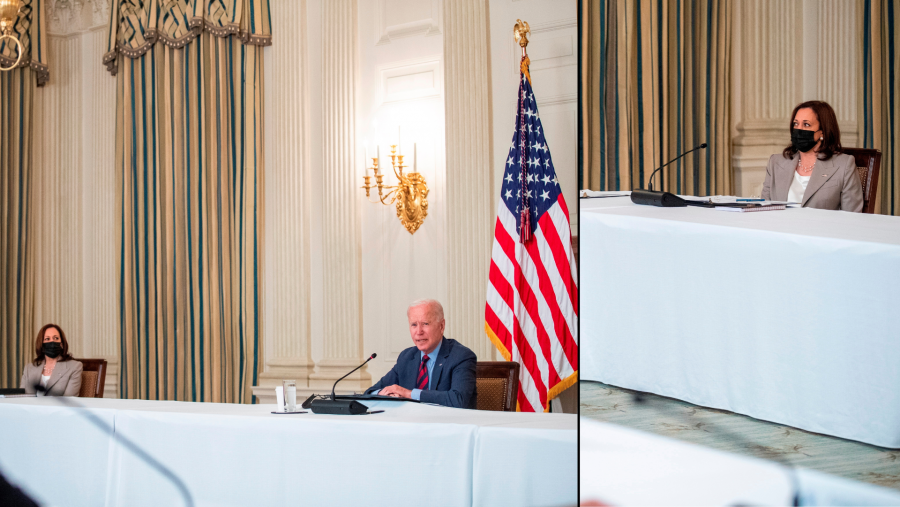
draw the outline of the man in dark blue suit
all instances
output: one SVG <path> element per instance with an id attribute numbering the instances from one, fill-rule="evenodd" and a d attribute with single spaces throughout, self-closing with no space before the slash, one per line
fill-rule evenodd
<path id="1" fill-rule="evenodd" d="M 412 303 L 407 311 L 411 336 L 415 346 L 401 352 L 394 367 L 377 383 L 365 392 L 389 396 L 411 398 L 424 402 L 459 408 L 476 408 L 476 387 L 475 376 L 476 354 L 455 340 L 442 337 L 445 326 L 443 309 L 439 302 L 432 300 L 423 300 Z"/>

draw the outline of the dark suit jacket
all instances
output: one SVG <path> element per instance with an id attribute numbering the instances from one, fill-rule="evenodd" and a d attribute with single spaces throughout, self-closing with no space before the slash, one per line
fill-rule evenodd
<path id="1" fill-rule="evenodd" d="M 458 408 L 476 408 L 477 399 L 475 374 L 476 356 L 472 351 L 455 340 L 444 337 L 431 376 L 431 389 L 421 391 L 420 401 Z M 410 390 L 414 389 L 421 360 L 420 351 L 415 347 L 411 347 L 401 352 L 394 367 L 377 383 L 368 389 L 366 393 L 381 389 L 395 384 Z"/>
<path id="2" fill-rule="evenodd" d="M 83 363 L 74 360 L 60 361 L 55 366 L 47 385 L 47 396 L 79 396 L 82 379 Z M 35 386 L 40 383 L 43 364 L 36 366 L 29 362 L 25 366 L 19 388 L 24 388 L 27 394 L 36 394 Z"/>
<path id="3" fill-rule="evenodd" d="M 862 186 L 857 172 L 854 157 L 836 152 L 830 160 L 818 160 L 815 165 L 802 200 L 803 207 L 856 212 L 862 212 L 863 202 Z M 771 155 L 766 170 L 766 177 L 761 195 L 763 199 L 782 201 L 787 200 L 789 189 L 793 181 L 794 174 L 799 158 L 799 153 L 791 159 L 785 159 L 782 154 Z"/>

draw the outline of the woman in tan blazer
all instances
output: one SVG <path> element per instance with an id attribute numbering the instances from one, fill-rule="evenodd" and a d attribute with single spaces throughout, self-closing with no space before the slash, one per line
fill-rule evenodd
<path id="1" fill-rule="evenodd" d="M 60 326 L 53 324 L 47 324 L 40 329 L 35 340 L 35 351 L 36 357 L 31 364 L 26 364 L 21 381 L 20 388 L 24 388 L 27 394 L 33 394 L 37 392 L 36 386 L 43 385 L 47 396 L 79 396 L 82 378 L 83 365 L 69 354 L 67 341 L 64 333 Z"/>
<path id="2" fill-rule="evenodd" d="M 771 156 L 768 163 L 761 198 L 769 200 L 799 202 L 805 207 L 856 212 L 862 211 L 863 201 L 862 187 L 856 169 L 855 161 L 852 156 L 841 153 L 840 133 L 835 113 L 829 104 L 821 101 L 810 101 L 799 104 L 793 111 L 791 123 L 791 145 L 784 149 L 783 153 Z"/>

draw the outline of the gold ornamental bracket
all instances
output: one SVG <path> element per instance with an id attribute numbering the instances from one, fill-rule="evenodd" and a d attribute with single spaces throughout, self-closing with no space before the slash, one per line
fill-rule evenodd
<path id="1" fill-rule="evenodd" d="M 21 0 L 0 0 L 0 43 L 7 39 L 15 41 L 17 48 L 18 57 L 15 62 L 9 68 L 0 66 L 0 71 L 8 71 L 17 67 L 20 63 L 23 57 L 23 47 L 19 39 L 13 35 L 13 28 L 17 21 L 20 11 L 24 4 Z"/>
<path id="2" fill-rule="evenodd" d="M 367 200 L 376 204 L 395 205 L 397 217 L 410 234 L 414 234 L 423 223 L 428 211 L 428 204 L 427 197 L 430 191 L 424 178 L 417 170 L 415 144 L 414 145 L 414 162 L 413 171 L 405 173 L 404 155 L 399 153 L 398 145 L 391 145 L 391 164 L 398 183 L 392 186 L 384 185 L 384 176 L 379 167 L 379 157 L 372 157 L 372 166 L 365 168 L 364 183 L 362 187 L 365 191 Z M 371 191 L 376 187 L 378 191 L 378 200 L 371 200 Z M 371 169 L 373 176 L 368 175 Z M 376 180 L 373 185 L 372 177 Z"/>

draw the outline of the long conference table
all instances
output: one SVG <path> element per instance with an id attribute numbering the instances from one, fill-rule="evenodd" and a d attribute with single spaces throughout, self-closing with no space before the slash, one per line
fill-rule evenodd
<path id="1" fill-rule="evenodd" d="M 421 404 L 387 401 L 365 402 L 371 409 L 385 412 L 360 416 L 335 416 L 315 414 L 273 415 L 274 406 L 131 400 L 78 399 L 86 408 L 69 408 L 50 398 L 0 398 L 0 472 L 45 505 L 68 506 L 136 506 L 181 505 L 185 503 L 175 485 L 85 418 L 85 410 L 113 427 L 115 433 L 129 438 L 175 473 L 186 485 L 196 506 L 278 505 L 442 505 L 451 506 L 528 505 L 541 506 L 577 504 L 577 416 L 573 414 L 531 414 L 462 410 Z"/>
<path id="2" fill-rule="evenodd" d="M 733 213 L 704 208 L 662 208 L 634 205 L 628 197 L 580 199 L 581 272 L 581 378 L 684 400 L 698 405 L 730 411 L 815 432 L 891 448 L 900 448 L 900 217 L 860 214 L 803 208 L 750 213 Z"/>

